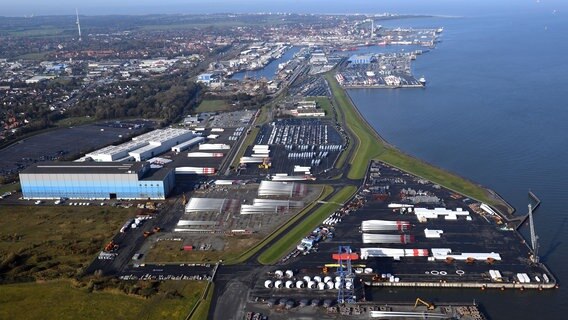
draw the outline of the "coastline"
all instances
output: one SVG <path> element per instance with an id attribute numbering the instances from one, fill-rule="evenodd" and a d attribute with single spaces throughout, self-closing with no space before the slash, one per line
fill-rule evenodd
<path id="1" fill-rule="evenodd" d="M 516 210 L 510 204 L 495 191 L 450 171 L 431 164 L 421 159 L 411 156 L 390 143 L 379 134 L 376 129 L 372 127 L 364 117 L 354 102 L 346 89 L 342 88 L 333 76 L 327 77 L 328 82 L 335 99 L 336 90 L 341 90 L 346 98 L 347 104 L 351 104 L 351 111 L 348 106 L 341 106 L 344 112 L 353 112 L 355 116 L 366 128 L 369 133 L 385 148 L 385 152 L 381 152 L 375 159 L 386 163 L 399 169 L 439 184 L 450 190 L 475 200 L 486 203 L 491 206 L 504 217 L 511 217 Z M 444 183 L 443 177 L 437 179 L 439 173 L 445 175 L 461 180 L 462 187 Z M 471 194 L 463 187 L 468 185 L 472 186 L 482 191 L 487 198 L 485 200 Z M 412 166 L 409 160 L 416 162 L 421 166 L 422 174 L 408 167 Z M 340 104 L 338 100 L 336 104 Z"/>

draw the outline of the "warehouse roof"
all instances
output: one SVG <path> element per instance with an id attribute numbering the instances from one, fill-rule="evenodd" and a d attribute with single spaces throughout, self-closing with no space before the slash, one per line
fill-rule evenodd
<path id="1" fill-rule="evenodd" d="M 53 174 L 57 173 L 76 174 L 105 174 L 136 173 L 140 171 L 146 163 L 136 162 L 123 162 L 119 163 L 115 162 L 43 162 L 30 166 L 21 172 L 25 174 Z"/>
<path id="2" fill-rule="evenodd" d="M 148 162 L 43 162 L 31 166 L 22 171 L 22 174 L 126 174 L 131 173 L 136 174 L 146 166 L 147 166 L 147 170 L 140 179 L 141 180 L 149 181 L 162 180 L 169 174 L 172 169 L 167 167 L 156 169 L 150 169 Z"/>

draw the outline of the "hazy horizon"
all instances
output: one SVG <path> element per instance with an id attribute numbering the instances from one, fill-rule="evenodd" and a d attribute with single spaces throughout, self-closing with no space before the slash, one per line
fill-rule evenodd
<path id="1" fill-rule="evenodd" d="M 269 2 L 258 0 L 163 0 L 158 3 L 151 0 L 125 0 L 118 2 L 111 0 L 102 0 L 89 2 L 73 0 L 55 0 L 38 4 L 36 0 L 22 0 L 9 3 L 3 0 L 1 16 L 62 15 L 70 15 L 75 13 L 76 7 L 81 15 L 112 15 L 175 14 L 233 13 L 283 12 L 296 13 L 381 13 L 385 12 L 407 14 L 475 15 L 482 15 L 515 11 L 552 10 L 559 10 L 567 8 L 566 1 L 558 0 L 504 0 L 500 1 L 480 0 L 473 2 L 466 0 L 354 0 L 348 2 L 341 0 L 273 0 Z"/>

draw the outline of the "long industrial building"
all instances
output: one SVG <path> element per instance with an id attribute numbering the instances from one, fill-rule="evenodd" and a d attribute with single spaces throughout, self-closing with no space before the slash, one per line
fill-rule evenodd
<path id="1" fill-rule="evenodd" d="M 148 162 L 129 162 L 123 163 L 101 162 L 51 162 L 38 164 L 29 167 L 20 173 L 21 187 L 24 199 L 59 199 L 63 198 L 78 199 L 165 199 L 173 188 L 175 183 L 175 174 L 173 169 L 169 168 L 152 169 Z"/>
<path id="2" fill-rule="evenodd" d="M 95 161 L 103 162 L 132 160 L 137 161 L 143 161 L 165 152 L 188 141 L 193 141 L 193 143 L 203 142 L 202 138 L 198 140 L 190 140 L 196 137 L 195 133 L 189 130 L 174 128 L 167 128 L 152 131 L 139 136 L 135 137 L 130 141 L 116 146 L 112 145 L 87 154 L 85 158 L 89 158 Z"/>

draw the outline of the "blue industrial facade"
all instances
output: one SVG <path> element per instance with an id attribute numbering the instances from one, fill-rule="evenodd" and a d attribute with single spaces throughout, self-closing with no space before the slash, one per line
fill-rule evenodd
<path id="1" fill-rule="evenodd" d="M 115 163 L 56 163 L 33 166 L 23 171 L 20 175 L 20 182 L 24 199 L 57 199 L 61 198 L 78 199 L 107 199 L 111 198 L 124 199 L 165 199 L 174 186 L 175 182 L 175 175 L 173 170 L 164 168 L 159 172 L 149 168 L 148 164 L 134 163 L 125 164 Z"/>

